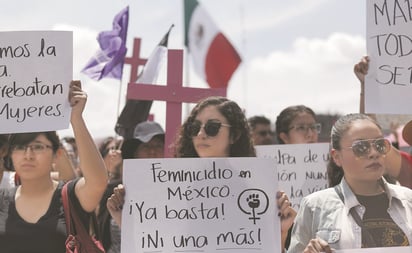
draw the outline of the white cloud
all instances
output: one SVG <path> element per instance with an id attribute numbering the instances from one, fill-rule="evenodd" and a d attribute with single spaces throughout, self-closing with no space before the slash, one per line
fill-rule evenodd
<path id="1" fill-rule="evenodd" d="M 360 86 L 353 72 L 353 65 L 361 58 L 365 51 L 365 41 L 362 37 L 345 34 L 336 33 L 330 35 L 327 39 L 311 38 L 300 38 L 296 39 L 290 51 L 274 51 L 265 57 L 256 58 L 242 68 L 246 69 L 247 85 L 241 84 L 241 73 L 237 73 L 235 79 L 230 84 L 229 97 L 239 102 L 246 110 L 247 115 L 263 114 L 274 121 L 278 113 L 285 107 L 296 104 L 304 104 L 312 108 L 318 113 L 347 113 L 359 110 L 359 96 Z"/>
<path id="2" fill-rule="evenodd" d="M 363 13 L 357 12 L 348 20 L 344 18 L 344 25 L 340 26 L 342 19 L 328 19 L 328 24 L 318 23 L 306 23 L 302 26 L 298 25 L 300 20 L 326 20 L 324 15 L 316 15 L 326 10 L 330 13 L 348 13 L 355 6 L 360 9 L 358 1 L 350 0 L 343 5 L 341 1 L 313 0 L 280 1 L 267 0 L 249 1 L 232 1 L 210 0 L 202 2 L 230 40 L 238 43 L 244 61 L 234 75 L 229 88 L 228 97 L 238 102 L 246 111 L 248 115 L 265 114 L 273 120 L 276 114 L 284 107 L 292 104 L 301 103 L 307 104 L 318 112 L 332 111 L 345 112 L 357 110 L 358 106 L 359 85 L 352 72 L 352 67 L 365 52 L 363 38 L 351 35 L 334 34 L 325 39 L 307 38 L 292 39 L 298 34 L 302 34 L 300 30 L 303 26 L 306 32 L 320 36 L 344 29 L 346 31 L 357 31 L 364 18 Z M 89 100 L 85 110 L 84 116 L 93 136 L 100 137 L 114 134 L 114 125 L 116 121 L 119 86 L 118 80 L 105 79 L 96 83 L 79 72 L 98 47 L 96 36 L 101 30 L 110 29 L 113 16 L 126 4 L 122 1 L 103 6 L 97 13 L 94 8 L 101 3 L 94 0 L 85 2 L 76 0 L 66 3 L 51 1 L 34 6 L 30 0 L 23 4 L 12 4 L 0 9 L 3 30 L 45 30 L 49 29 L 74 31 L 74 78 L 82 80 L 84 88 L 89 93 Z M 141 55 L 146 58 L 171 23 L 176 23 L 169 44 L 170 48 L 184 49 L 182 42 L 183 24 L 182 5 L 163 0 L 155 4 L 148 1 L 139 0 L 130 3 L 131 13 L 129 25 L 128 56 L 131 55 L 132 36 L 143 38 Z M 155 101 L 153 109 L 156 119 L 164 126 L 165 105 Z M 127 65 L 125 67 L 120 109 L 122 109 L 129 75 Z M 191 87 L 206 87 L 205 83 L 191 72 L 189 82 Z M 165 83 L 164 73 L 159 79 L 159 83 Z M 71 134 L 70 130 L 60 131 L 62 135 Z M 52 26 L 57 23 L 72 24 Z M 183 118 L 188 110 L 183 109 Z M 279 49 L 273 50 L 274 44 Z M 256 54 L 265 55 L 259 58 Z M 241 26 L 242 21 L 246 27 Z"/>
<path id="3" fill-rule="evenodd" d="M 246 30 L 266 30 L 277 26 L 282 25 L 291 20 L 299 17 L 316 10 L 319 7 L 325 4 L 328 0 L 302 0 L 300 1 L 286 1 L 282 3 L 267 2 L 268 8 L 263 9 L 259 9 L 260 13 L 257 15 L 253 15 L 253 19 L 248 19 L 246 26 Z M 249 1 L 244 4 L 250 5 L 251 10 L 252 5 L 256 5 L 256 1 Z M 268 13 L 262 13 L 262 11 L 266 12 Z M 284 7 L 281 5 L 285 5 Z"/>
<path id="4" fill-rule="evenodd" d="M 228 92 L 228 97 L 239 103 L 246 111 L 247 116 L 263 114 L 274 121 L 277 114 L 287 106 L 295 104 L 304 104 L 312 108 L 318 113 L 346 113 L 358 111 L 359 103 L 359 84 L 352 70 L 354 65 L 364 53 L 365 41 L 361 36 L 335 33 L 325 39 L 313 38 L 297 38 L 289 51 L 274 51 L 265 57 L 251 59 L 250 63 L 244 62 L 241 68 L 235 73 Z M 114 135 L 114 127 L 116 120 L 119 86 L 119 82 L 115 80 L 105 79 L 99 82 L 94 82 L 82 74 L 78 74 L 89 94 L 89 98 L 84 115 L 87 124 L 94 137 L 102 137 Z M 75 73 L 79 73 L 80 69 L 94 52 L 97 46 L 95 31 L 82 28 L 73 28 L 76 32 L 74 43 Z M 152 110 L 156 120 L 164 126 L 165 106 L 163 102 L 155 102 Z M 122 97 L 120 110 L 122 109 L 126 92 L 127 81 L 123 81 Z M 71 130 L 59 131 L 62 136 L 71 134 Z M 128 80 L 128 74 L 126 69 L 123 80 Z M 192 75 L 192 85 L 198 78 Z M 159 83 L 163 83 L 166 77 L 160 77 Z M 183 118 L 187 112 L 183 108 Z M 198 87 L 203 85 L 193 85 Z"/>

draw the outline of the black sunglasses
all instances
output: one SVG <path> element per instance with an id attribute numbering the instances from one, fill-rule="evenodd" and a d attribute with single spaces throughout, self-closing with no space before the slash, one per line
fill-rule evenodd
<path id="1" fill-rule="evenodd" d="M 353 142 L 351 147 L 348 148 L 351 148 L 355 156 L 360 157 L 358 158 L 366 157 L 370 154 L 372 146 L 379 154 L 384 155 L 388 153 L 391 147 L 391 144 L 387 139 L 381 138 L 377 139 L 375 139 L 357 140 Z"/>
<path id="2" fill-rule="evenodd" d="M 187 127 L 187 133 L 189 137 L 193 137 L 197 136 L 202 126 L 207 136 L 213 137 L 217 135 L 219 131 L 222 126 L 231 127 L 230 125 L 219 122 L 221 121 L 213 120 L 208 120 L 203 126 L 201 122 L 196 120 Z"/>

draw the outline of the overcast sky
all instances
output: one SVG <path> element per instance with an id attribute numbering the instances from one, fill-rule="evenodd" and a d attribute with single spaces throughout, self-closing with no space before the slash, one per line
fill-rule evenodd
<path id="1" fill-rule="evenodd" d="M 297 0 L 293 1 L 275 0 L 204 0 L 200 2 L 207 10 L 223 33 L 228 37 L 242 57 L 242 62 L 229 83 L 228 98 L 235 100 L 245 111 L 247 116 L 264 115 L 274 121 L 278 113 L 287 106 L 297 104 L 305 104 L 319 113 L 346 113 L 358 111 L 360 87 L 353 73 L 353 66 L 366 53 L 365 32 L 365 0 Z M 72 30 L 74 34 L 74 79 L 80 79 L 89 96 L 85 117 L 93 136 L 102 137 L 113 135 L 117 115 L 119 87 L 121 87 L 120 111 L 123 106 L 127 83 L 129 79 L 129 68 L 125 65 L 122 87 L 119 81 L 110 79 L 95 82 L 79 72 L 98 48 L 96 37 L 100 31 L 111 29 L 113 17 L 126 6 L 130 5 L 130 14 L 127 45 L 129 49 L 127 56 L 131 56 L 133 37 L 142 38 L 142 56 L 147 57 L 165 33 L 171 24 L 175 24 L 169 39 L 169 49 L 184 49 L 183 38 L 184 25 L 183 20 L 183 0 L 177 0 L 76 0 L 66 1 L 44 0 L 34 1 L 30 0 L 10 1 L 1 0 L 0 17 L 1 26 L 3 31 L 22 30 Z M 155 102 L 152 111 L 156 120 L 164 126 L 165 103 Z M 199 79 L 191 70 L 189 74 L 191 87 L 207 87 L 204 81 Z M 71 135 L 71 130 L 60 131 L 61 136 Z M 161 74 L 159 85 L 165 82 L 165 73 Z M 184 118 L 188 109 L 184 108 L 183 114 Z"/>

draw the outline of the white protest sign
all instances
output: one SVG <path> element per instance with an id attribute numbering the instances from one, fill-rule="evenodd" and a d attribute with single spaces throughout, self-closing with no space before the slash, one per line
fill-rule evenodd
<path id="1" fill-rule="evenodd" d="M 70 117 L 70 106 L 68 100 L 68 91 L 73 71 L 73 37 L 72 32 L 66 31 L 22 31 L 18 32 L 0 32 L 0 133 L 32 132 L 58 130 L 68 128 Z"/>
<path id="2" fill-rule="evenodd" d="M 368 74 L 365 80 L 365 112 L 370 113 L 405 114 L 412 114 L 412 108 L 410 105 L 410 99 L 412 95 L 412 18 L 411 1 L 388 0 L 367 0 L 367 53 L 371 58 Z"/>
<path id="3" fill-rule="evenodd" d="M 123 162 L 123 181 L 126 191 L 125 203 L 123 208 L 122 219 L 121 248 L 122 252 L 202 252 L 209 253 L 220 252 L 225 253 L 234 252 L 238 253 L 263 252 L 278 252 L 280 248 L 280 222 L 276 200 L 276 171 L 273 159 L 264 159 L 263 158 L 210 158 L 128 159 Z"/>
<path id="4" fill-rule="evenodd" d="M 295 210 L 299 209 L 301 199 L 311 193 L 327 188 L 328 186 L 326 167 L 329 160 L 329 143 L 315 143 L 313 144 L 293 144 L 271 145 L 260 145 L 255 147 L 258 157 L 269 158 L 275 158 L 277 170 L 277 177 L 279 189 L 284 191 L 288 196 Z"/>
<path id="5" fill-rule="evenodd" d="M 336 253 L 395 253 L 393 252 L 400 253 L 411 253 L 412 251 L 412 247 L 382 247 L 380 248 L 367 248 L 357 249 L 343 250 L 339 250 L 333 251 Z"/>

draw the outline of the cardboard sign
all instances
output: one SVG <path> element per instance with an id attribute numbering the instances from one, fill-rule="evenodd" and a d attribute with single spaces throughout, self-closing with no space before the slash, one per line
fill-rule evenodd
<path id="1" fill-rule="evenodd" d="M 55 130 L 68 128 L 70 117 L 70 106 L 68 100 L 68 90 L 73 70 L 73 39 L 72 32 L 64 31 L 27 31 L 23 32 L 0 32 L 0 133 L 34 132 Z"/>
<path id="2" fill-rule="evenodd" d="M 283 190 L 288 196 L 295 210 L 298 210 L 300 206 L 300 202 L 303 197 L 320 190 L 328 188 L 328 182 L 326 168 L 329 158 L 329 143 L 316 143 L 314 144 L 302 144 L 266 145 L 256 146 L 257 157 L 266 158 L 274 158 L 276 162 L 277 172 L 276 176 L 278 181 L 279 190 Z"/>
<path id="3" fill-rule="evenodd" d="M 122 252 L 202 252 L 209 253 L 220 252 L 224 253 L 233 252 L 240 253 L 259 252 L 278 252 L 280 248 L 280 222 L 276 200 L 276 173 L 273 159 L 249 158 L 187 158 L 175 159 L 168 159 L 132 159 L 124 161 L 123 181 L 126 191 L 126 196 L 122 216 L 122 231 L 121 246 Z"/>
<path id="4" fill-rule="evenodd" d="M 366 0 L 367 8 L 367 53 L 371 58 L 368 74 L 365 80 L 365 112 L 370 113 L 397 114 L 412 114 L 412 108 L 409 102 L 412 95 L 412 18 L 411 2 L 395 0 L 390 1 L 384 0 Z"/>

